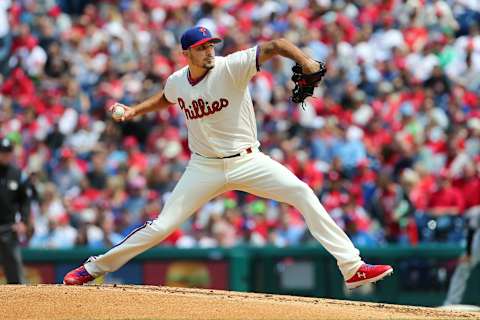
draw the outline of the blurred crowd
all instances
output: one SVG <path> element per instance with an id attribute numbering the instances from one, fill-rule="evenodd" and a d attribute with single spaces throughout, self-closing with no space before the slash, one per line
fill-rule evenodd
<path id="1" fill-rule="evenodd" d="M 0 136 L 6 136 L 16 143 L 16 163 L 27 172 L 35 189 L 32 217 L 33 230 L 24 244 L 32 247 L 63 248 L 84 245 L 95 248 L 112 246 L 145 221 L 156 217 L 185 168 L 189 157 L 184 118 L 176 106 L 121 124 L 112 121 L 106 108 L 114 102 L 132 105 L 161 90 L 167 75 L 186 64 L 178 42 L 181 33 L 193 25 L 203 25 L 225 40 L 217 46 L 217 55 L 224 55 L 279 37 L 287 38 L 318 60 L 326 61 L 328 71 L 323 84 L 308 101 L 304 110 L 290 102 L 292 61 L 278 57 L 263 66 L 250 85 L 256 113 L 262 151 L 284 164 L 312 187 L 330 214 L 358 246 L 375 246 L 391 243 L 414 245 L 420 242 L 460 242 L 463 238 L 464 217 L 480 206 L 480 2 L 476 0 L 261 0 L 257 1 L 129 0 L 92 1 L 80 0 L 1 0 L 0 5 Z M 243 244 L 283 246 L 314 242 L 300 213 L 291 206 L 233 191 L 212 200 L 161 244 L 183 247 L 207 247 Z"/>

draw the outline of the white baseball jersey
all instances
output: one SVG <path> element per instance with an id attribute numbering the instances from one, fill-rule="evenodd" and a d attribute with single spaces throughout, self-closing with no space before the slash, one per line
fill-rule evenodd
<path id="1" fill-rule="evenodd" d="M 190 78 L 189 70 L 187 66 L 175 72 L 167 79 L 164 90 L 165 97 L 168 101 L 178 104 L 185 116 L 188 133 L 189 147 L 192 152 L 208 157 L 223 157 L 236 154 L 250 147 L 258 147 L 256 123 L 251 97 L 248 88 L 248 82 L 258 70 L 258 51 L 256 46 L 248 49 L 236 52 L 225 57 L 215 56 L 215 66 L 211 69 L 201 78 L 194 81 Z"/>

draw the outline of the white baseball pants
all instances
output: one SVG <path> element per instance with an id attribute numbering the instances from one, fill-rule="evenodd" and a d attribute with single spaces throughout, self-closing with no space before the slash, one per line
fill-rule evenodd
<path id="1" fill-rule="evenodd" d="M 114 272 L 135 256 L 158 244 L 195 212 L 211 199 L 229 190 L 241 190 L 262 197 L 290 204 L 299 210 L 304 216 L 309 229 L 313 235 L 336 259 L 340 270 L 345 279 L 350 278 L 363 263 L 357 250 L 342 229 L 338 227 L 323 207 L 318 198 L 307 184 L 302 181 L 284 166 L 261 152 L 254 150 L 254 152 L 236 157 L 224 159 L 209 159 L 193 153 L 185 172 L 167 200 L 158 218 L 135 230 L 120 243 L 104 254 L 96 257 L 91 257 L 85 264 L 85 268 L 91 275 L 96 277 L 108 272 Z"/>

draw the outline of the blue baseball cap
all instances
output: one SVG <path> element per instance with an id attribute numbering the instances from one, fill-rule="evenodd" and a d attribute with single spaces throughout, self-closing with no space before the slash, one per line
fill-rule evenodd
<path id="1" fill-rule="evenodd" d="M 209 42 L 217 43 L 222 41 L 221 39 L 216 37 L 212 37 L 211 32 L 207 28 L 200 26 L 196 27 L 192 27 L 182 34 L 181 40 L 182 50 L 186 50 L 190 48 L 198 46 L 204 43 Z"/>

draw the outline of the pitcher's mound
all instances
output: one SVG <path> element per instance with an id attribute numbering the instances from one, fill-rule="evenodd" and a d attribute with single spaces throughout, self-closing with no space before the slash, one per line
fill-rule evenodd
<path id="1" fill-rule="evenodd" d="M 147 286 L 115 286 L 110 285 L 74 287 L 59 285 L 0 285 L 0 319 L 44 319 L 48 320 L 63 319 L 156 319 L 249 319 L 353 319 L 357 320 L 366 319 L 480 319 L 480 314 L 472 312 L 457 312 L 426 308 L 314 298 L 208 290 Z"/>

